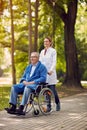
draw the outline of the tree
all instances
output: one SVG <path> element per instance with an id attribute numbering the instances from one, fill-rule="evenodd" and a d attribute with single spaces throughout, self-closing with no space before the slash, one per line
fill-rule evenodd
<path id="1" fill-rule="evenodd" d="M 77 51 L 75 38 L 74 34 L 75 30 L 75 25 L 76 21 L 77 11 L 78 0 L 60 0 L 62 1 L 57 1 L 55 5 L 55 9 L 56 13 L 62 20 L 64 24 L 64 38 L 65 46 L 64 44 L 65 50 L 66 66 L 66 74 L 65 78 L 64 85 L 69 86 L 81 87 L 79 72 L 79 68 L 77 55 Z M 46 0 L 46 1 L 52 8 L 52 0 Z M 66 8 L 65 6 L 66 4 Z"/>
<path id="2" fill-rule="evenodd" d="M 3 0 L 0 0 L 0 15 L 4 14 L 3 13 L 3 2 L 4 4 Z"/>
<path id="3" fill-rule="evenodd" d="M 30 53 L 33 51 L 37 51 L 37 46 L 38 32 L 38 11 L 39 1 L 37 0 L 33 2 L 30 1 L 32 0 L 29 0 L 28 4 L 29 6 L 28 5 L 28 10 L 29 14 L 28 12 L 29 16 L 28 14 L 29 20 L 29 60 L 30 58 Z"/>
<path id="4" fill-rule="evenodd" d="M 76 23 L 75 28 L 76 32 L 75 33 L 77 46 L 77 50 L 79 63 L 80 72 L 81 80 L 86 80 L 87 78 L 87 64 L 86 60 L 87 54 L 87 23 L 86 25 L 87 17 L 87 3 L 85 2 L 83 2 L 79 1 L 78 7 L 78 11 Z"/>
<path id="5" fill-rule="evenodd" d="M 11 43 L 11 52 L 12 66 L 12 72 L 13 84 L 16 84 L 16 73 L 14 61 L 14 30 L 13 19 L 13 15 L 12 4 L 12 0 L 10 0 L 10 5 L 11 19 L 11 32 L 12 36 Z"/>
<path id="6" fill-rule="evenodd" d="M 39 2 L 40 1 L 36 0 L 35 5 L 35 25 L 34 38 L 34 51 L 37 51 L 38 46 L 37 41 L 38 43 L 37 39 L 38 41 L 38 12 Z"/>
<path id="7" fill-rule="evenodd" d="M 28 8 L 29 14 L 28 12 L 29 24 L 29 37 L 28 35 L 29 39 L 29 55 L 28 55 L 30 59 L 30 55 L 32 51 L 32 17 L 31 13 L 32 15 L 31 5 L 31 1 L 29 0 L 28 3 Z"/>
<path id="8" fill-rule="evenodd" d="M 38 9 L 38 4 L 37 2 L 36 11 L 36 15 L 32 17 L 32 24 L 35 29 L 36 27 L 36 31 L 32 29 L 33 30 L 29 32 L 32 32 L 33 36 L 33 48 L 31 51 L 33 51 L 33 49 L 37 49 L 37 43 L 36 45 L 37 36 L 35 35 L 39 34 L 38 39 L 39 43 L 39 49 L 43 43 L 43 41 L 44 37 L 48 35 L 53 36 L 54 33 L 55 34 L 55 47 L 57 50 L 58 60 L 58 64 L 57 68 L 59 71 L 59 69 L 63 71 L 64 72 L 66 71 L 65 84 L 70 86 L 80 86 L 79 68 L 77 55 L 77 51 L 76 44 L 79 45 L 79 49 L 81 49 L 81 44 L 79 44 L 79 42 L 81 43 L 81 39 L 80 35 L 78 35 L 79 28 L 82 26 L 81 22 L 80 22 L 76 31 L 77 43 L 76 43 L 74 33 L 75 35 L 75 24 L 77 28 L 76 22 L 77 16 L 77 9 L 78 1 L 76 0 L 59 0 L 61 1 L 55 0 L 40 0 L 39 3 L 39 7 Z M 15 39 L 14 44 L 15 54 L 14 56 L 15 60 L 16 74 L 17 78 L 23 71 L 25 67 L 28 63 L 28 58 L 29 44 L 30 40 L 27 38 L 31 35 L 28 35 L 28 30 L 30 29 L 29 27 L 28 29 L 30 17 L 28 20 L 28 1 L 23 0 L 25 1 L 18 0 L 20 1 L 14 0 L 16 1 L 13 1 L 14 25 L 14 31 Z M 3 7 L 3 12 L 1 16 L 0 23 L 1 27 L 0 28 L 1 33 L 0 36 L 0 44 L 3 48 L 6 47 L 10 48 L 11 35 L 10 28 L 9 2 L 7 1 L 1 0 L 1 2 L 4 2 Z M 35 14 L 35 3 L 30 1 L 31 7 L 31 13 L 34 12 Z M 83 63 L 80 68 L 81 68 L 81 70 L 84 65 Z M 81 31 L 81 36 L 84 35 Z M 37 33 L 37 26 L 39 28 Z M 86 70 L 85 66 L 84 68 L 84 72 Z M 54 6 L 53 7 L 53 2 L 55 2 Z M 2 7 L 2 5 L 0 2 L 0 6 Z M 54 15 L 55 17 L 54 21 L 53 19 Z M 86 60 L 84 60 L 84 61 L 86 65 Z M 86 0 L 84 0 L 81 0 L 81 2 Z M 66 62 L 65 64 L 65 59 L 66 57 Z M 37 17 L 37 13 L 38 15 L 38 20 Z M 53 24 L 54 26 L 54 30 L 53 29 Z M 55 16 L 54 14 L 53 12 L 55 12 Z M 35 23 L 35 19 L 36 17 L 36 21 Z M 64 28 L 63 30 L 63 26 L 64 24 Z M 53 30 L 54 32 L 53 34 L 52 32 Z M 64 35 L 63 37 L 63 33 L 64 31 Z M 83 39 L 82 43 L 84 43 Z M 65 46 L 65 50 L 64 52 L 64 48 Z M 86 7 L 87 7 L 87 6 L 83 5 Z M 64 55 L 65 52 L 65 56 Z M 65 68 L 66 65 L 66 69 Z"/>

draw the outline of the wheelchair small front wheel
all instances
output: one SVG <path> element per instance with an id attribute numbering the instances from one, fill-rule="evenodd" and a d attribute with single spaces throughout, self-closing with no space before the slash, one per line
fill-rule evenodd
<path id="1" fill-rule="evenodd" d="M 35 115 L 39 115 L 39 110 L 37 109 L 33 111 L 34 116 Z"/>
<path id="2" fill-rule="evenodd" d="M 53 92 L 52 93 L 51 89 L 47 88 L 44 88 L 40 91 L 38 100 L 39 104 L 39 107 L 42 113 L 46 115 L 51 113 L 51 112 L 55 110 L 55 100 Z"/>

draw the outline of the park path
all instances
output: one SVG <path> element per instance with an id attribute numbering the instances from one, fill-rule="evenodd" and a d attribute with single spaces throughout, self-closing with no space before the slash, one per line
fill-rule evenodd
<path id="1" fill-rule="evenodd" d="M 78 95 L 71 96 L 64 98 L 61 99 L 61 111 L 57 112 L 54 112 L 49 115 L 46 116 L 42 115 L 35 117 L 34 116 L 30 114 L 30 115 L 22 116 L 18 116 L 7 114 L 5 111 L 1 111 L 0 114 L 0 130 L 87 130 L 87 93 L 82 93 L 80 94 L 76 94 Z"/>
<path id="2" fill-rule="evenodd" d="M 12 78 L 10 77 L 0 77 L 0 86 L 5 85 L 10 85 L 8 84 L 12 85 Z"/>

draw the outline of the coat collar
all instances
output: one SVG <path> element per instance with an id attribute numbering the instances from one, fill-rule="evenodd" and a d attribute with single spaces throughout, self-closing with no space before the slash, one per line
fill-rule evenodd
<path id="1" fill-rule="evenodd" d="M 33 75 L 34 76 L 36 72 L 39 68 L 39 67 L 41 64 L 40 60 L 36 65 L 36 66 L 35 70 L 32 76 L 31 75 L 31 79 Z M 32 63 L 30 67 L 32 68 Z M 30 68 L 30 70 L 31 70 L 31 69 Z"/>

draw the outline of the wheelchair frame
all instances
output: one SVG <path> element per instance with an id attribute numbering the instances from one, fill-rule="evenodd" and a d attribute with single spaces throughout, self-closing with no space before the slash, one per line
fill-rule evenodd
<path id="1" fill-rule="evenodd" d="M 31 111 L 32 111 L 34 115 L 39 115 L 40 112 L 45 115 L 47 115 L 54 111 L 55 111 L 55 100 L 54 95 L 52 91 L 48 86 L 48 84 L 40 84 L 42 85 L 38 85 L 36 90 L 29 95 L 28 100 L 26 105 L 25 103 L 24 111 L 25 115 Z"/>

